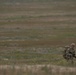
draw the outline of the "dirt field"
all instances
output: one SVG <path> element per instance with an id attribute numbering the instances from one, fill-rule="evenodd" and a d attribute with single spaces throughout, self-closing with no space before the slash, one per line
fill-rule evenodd
<path id="1" fill-rule="evenodd" d="M 0 0 L 0 75 L 58 75 L 76 75 L 76 59 L 74 59 L 74 64 L 72 64 L 63 59 L 62 54 L 65 45 L 69 45 L 73 42 L 76 43 L 76 1 L 74 0 L 64 0 L 66 1 L 58 0 L 36 0 L 37 1 L 33 0 L 7 0 L 7 3 L 6 0 Z"/>
<path id="2" fill-rule="evenodd" d="M 5 3 L 1 4 L 0 2 L 0 62 L 1 66 L 3 64 L 9 65 L 10 64 L 51 64 L 55 65 L 54 64 L 58 65 L 69 66 L 69 63 L 68 63 L 64 60 L 62 56 L 62 52 L 64 48 L 64 46 L 69 44 L 69 45 L 73 42 L 75 42 L 76 44 L 76 1 L 72 0 L 74 1 L 62 1 L 38 2 L 34 2 L 14 3 Z M 75 65 L 73 66 L 76 66 L 76 62 L 75 60 Z"/>

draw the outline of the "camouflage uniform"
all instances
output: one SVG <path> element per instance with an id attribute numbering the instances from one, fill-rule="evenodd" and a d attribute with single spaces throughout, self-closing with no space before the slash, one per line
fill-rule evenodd
<path id="1" fill-rule="evenodd" d="M 69 54 L 73 54 L 71 55 L 76 58 L 75 52 L 74 47 L 75 49 L 75 43 L 72 43 L 69 49 Z"/>
<path id="2" fill-rule="evenodd" d="M 76 58 L 74 47 L 75 47 L 75 43 L 72 43 L 71 46 L 65 46 L 65 48 L 64 52 L 63 57 L 66 59 L 71 56 L 74 56 L 72 57 Z"/>

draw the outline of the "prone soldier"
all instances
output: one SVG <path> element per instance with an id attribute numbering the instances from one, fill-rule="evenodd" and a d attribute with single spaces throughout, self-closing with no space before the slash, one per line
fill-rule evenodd
<path id="1" fill-rule="evenodd" d="M 75 51 L 75 43 L 72 43 L 70 46 L 69 51 L 70 55 L 71 53 L 73 57 L 76 58 Z"/>

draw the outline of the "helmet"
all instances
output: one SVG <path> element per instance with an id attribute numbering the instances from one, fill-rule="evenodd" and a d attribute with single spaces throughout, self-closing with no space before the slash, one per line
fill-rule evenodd
<path id="1" fill-rule="evenodd" d="M 75 43 L 72 43 L 71 46 L 75 46 Z"/>

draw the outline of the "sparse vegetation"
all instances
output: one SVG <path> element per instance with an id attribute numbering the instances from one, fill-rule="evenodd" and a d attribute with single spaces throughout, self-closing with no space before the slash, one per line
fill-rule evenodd
<path id="1" fill-rule="evenodd" d="M 64 0 L 66 1 L 58 0 L 59 1 L 53 0 L 35 0 L 13 0 L 8 0 L 7 2 L 4 0 L 0 0 L 0 65 L 13 65 L 13 67 L 12 69 L 8 68 L 9 69 L 3 69 L 5 68 L 0 69 L 1 75 L 7 75 L 5 74 L 12 75 L 31 75 L 50 75 L 51 73 L 51 69 L 46 66 L 42 67 L 42 69 L 36 72 L 36 73 L 29 70 L 27 71 L 23 71 L 23 69 L 18 69 L 18 70 L 14 68 L 16 64 L 17 65 L 36 65 L 40 64 L 43 65 L 43 64 L 47 65 L 47 64 L 63 66 L 71 67 L 75 67 L 76 65 L 76 60 L 73 66 L 68 62 L 65 61 L 62 56 L 62 52 L 64 48 L 64 46 L 73 42 L 75 42 L 76 43 L 76 6 L 76 1 L 74 0 Z M 56 75 L 68 75 L 72 73 L 73 74 L 75 75 L 76 72 L 67 72 L 69 73 L 64 72 L 60 74 L 57 72 Z"/>
<path id="2" fill-rule="evenodd" d="M 3 75 L 7 75 L 5 74 L 11 75 L 9 74 L 14 75 L 26 75 L 24 74 L 29 75 L 40 75 L 38 74 L 43 75 L 51 75 L 49 74 L 54 75 L 72 75 L 70 74 L 75 75 L 76 73 L 75 69 L 76 70 L 75 68 L 73 68 L 67 67 L 69 68 L 65 67 L 56 66 L 46 65 L 19 65 L 21 66 L 17 65 L 12 66 L 14 65 L 9 66 L 11 65 L 6 65 L 1 67 L 0 65 L 0 74 Z"/>

